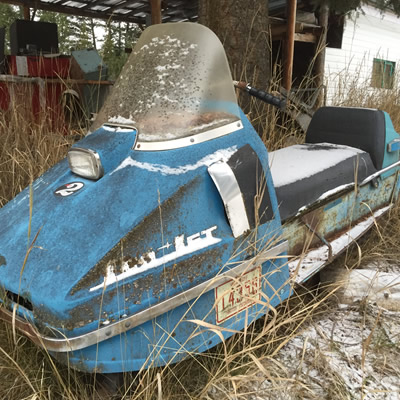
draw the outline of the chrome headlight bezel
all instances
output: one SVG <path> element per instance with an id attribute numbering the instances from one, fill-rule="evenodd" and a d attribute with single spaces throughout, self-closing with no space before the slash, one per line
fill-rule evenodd
<path id="1" fill-rule="evenodd" d="M 76 147 L 74 147 L 68 151 L 67 157 L 70 170 L 75 174 L 81 177 L 94 180 L 98 180 L 104 175 L 104 171 L 99 154 L 94 150 Z M 86 165 L 76 165 L 76 157 L 78 157 L 82 160 L 86 161 Z"/>

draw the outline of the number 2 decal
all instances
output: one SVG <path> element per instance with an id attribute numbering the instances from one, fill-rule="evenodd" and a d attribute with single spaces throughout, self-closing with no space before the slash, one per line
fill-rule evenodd
<path id="1" fill-rule="evenodd" d="M 84 187 L 84 183 L 80 182 L 72 182 L 61 186 L 57 189 L 55 190 L 54 194 L 57 196 L 66 197 L 71 195 L 75 193 Z"/>

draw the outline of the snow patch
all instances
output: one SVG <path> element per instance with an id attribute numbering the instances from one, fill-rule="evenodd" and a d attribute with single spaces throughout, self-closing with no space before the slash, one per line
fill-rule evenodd
<path id="1" fill-rule="evenodd" d="M 345 190 L 349 188 L 354 186 L 354 183 L 348 183 L 350 184 L 346 184 L 339 186 L 324 193 L 316 200 L 319 201 L 320 201 L 325 199 L 335 194 L 341 192 L 339 191 Z"/>
<path id="2" fill-rule="evenodd" d="M 127 167 L 134 167 L 146 170 L 152 172 L 156 173 L 160 173 L 163 175 L 179 175 L 184 174 L 202 167 L 208 167 L 212 164 L 216 162 L 221 160 L 226 161 L 237 151 L 237 146 L 233 146 L 228 148 L 219 150 L 211 154 L 206 156 L 199 160 L 194 164 L 189 164 L 176 167 L 171 167 L 167 165 L 159 164 L 155 164 L 144 162 L 140 162 L 133 159 L 129 157 L 122 161 L 122 163 L 113 171 L 109 174 L 111 175 L 118 171 Z"/>
<path id="3" fill-rule="evenodd" d="M 333 282 L 342 282 L 343 284 L 338 290 L 337 295 L 341 302 L 347 304 L 366 299 L 377 304 L 386 309 L 394 311 L 400 311 L 400 279 L 398 271 L 385 272 L 378 269 L 380 267 L 375 264 L 375 268 L 368 268 L 368 264 L 364 269 L 355 269 L 350 271 L 333 269 L 324 270 L 323 277 L 324 281 Z"/>
<path id="4" fill-rule="evenodd" d="M 165 71 L 169 69 L 178 69 L 182 67 L 180 64 L 172 63 L 174 64 L 159 65 L 155 67 L 155 70 L 160 72 Z"/>
<path id="5" fill-rule="evenodd" d="M 107 125 L 106 124 L 102 126 L 102 129 L 107 131 L 114 132 L 131 132 L 135 130 L 135 128 L 125 128 L 117 126 L 113 126 Z"/>
<path id="6" fill-rule="evenodd" d="M 368 312 L 360 312 L 359 308 L 347 306 L 326 314 L 317 321 L 309 325 L 297 336 L 289 341 L 278 354 L 274 361 L 285 370 L 287 379 L 285 385 L 275 389 L 273 381 L 265 380 L 257 389 L 258 398 L 267 400 L 273 398 L 291 400 L 302 398 L 307 400 L 332 398 L 332 388 L 341 391 L 337 398 L 373 400 L 399 400 L 400 382 L 398 377 L 395 352 L 390 351 L 391 346 L 397 348 L 400 330 L 396 321 L 400 318 L 400 314 L 380 309 L 368 304 Z M 382 340 L 383 336 L 387 342 L 387 350 L 374 351 L 374 340 Z M 375 324 L 379 314 L 379 325 Z M 367 338 L 372 338 L 370 344 Z"/>
<path id="7" fill-rule="evenodd" d="M 119 115 L 120 116 L 117 116 L 109 117 L 108 122 L 111 123 L 122 124 L 131 125 L 137 123 L 132 119 L 132 115 L 128 118 L 123 117 Z"/>
<path id="8" fill-rule="evenodd" d="M 341 162 L 358 154 L 364 153 L 363 151 L 352 147 L 327 143 L 322 143 L 317 146 L 322 147 L 316 150 L 312 150 L 313 144 L 308 144 L 296 145 L 285 148 L 269 153 L 269 162 L 271 173 L 275 187 L 281 187 L 305 179 L 334 166 Z"/>

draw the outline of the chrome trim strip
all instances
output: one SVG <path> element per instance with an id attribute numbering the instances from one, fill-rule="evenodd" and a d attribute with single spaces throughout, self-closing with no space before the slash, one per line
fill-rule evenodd
<path id="1" fill-rule="evenodd" d="M 236 131 L 243 128 L 243 123 L 239 120 L 235 121 L 235 122 L 201 133 L 173 140 L 156 142 L 140 142 L 140 131 L 138 135 L 138 140 L 134 148 L 135 150 L 142 151 L 159 151 L 175 149 L 184 147 L 207 141 L 216 138 L 223 136 Z"/>
<path id="2" fill-rule="evenodd" d="M 374 179 L 378 177 L 382 174 L 388 171 L 393 168 L 400 166 L 400 160 L 380 170 L 364 179 L 359 185 L 360 186 L 362 186 L 370 182 Z"/>
<path id="3" fill-rule="evenodd" d="M 208 167 L 208 171 L 214 183 L 218 190 L 223 201 L 226 212 L 234 237 L 236 238 L 240 236 L 246 231 L 250 229 L 250 227 L 242 194 L 236 178 L 230 166 L 225 161 L 219 161 Z"/>
<path id="4" fill-rule="evenodd" d="M 105 126 L 113 128 L 119 128 L 128 129 L 132 131 L 137 131 L 137 128 L 134 126 L 126 124 L 120 123 L 115 123 L 107 122 L 102 125 L 103 126 Z"/>
<path id="5" fill-rule="evenodd" d="M 13 324 L 36 344 L 50 351 L 57 352 L 65 352 L 79 350 L 101 342 L 123 333 L 169 311 L 203 294 L 232 279 L 237 277 L 251 267 L 256 263 L 260 264 L 281 254 L 288 251 L 288 241 L 283 241 L 277 245 L 244 262 L 228 271 L 217 276 L 205 282 L 187 290 L 126 318 L 82 335 L 70 338 L 64 338 L 60 339 L 48 337 L 41 335 L 32 324 L 18 316 L 13 317 L 13 313 L 3 307 L 0 307 L 0 319 Z"/>

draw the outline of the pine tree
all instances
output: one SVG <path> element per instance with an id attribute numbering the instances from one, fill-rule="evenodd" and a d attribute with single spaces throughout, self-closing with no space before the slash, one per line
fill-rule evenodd
<path id="1" fill-rule="evenodd" d="M 78 41 L 76 45 L 76 49 L 79 50 L 87 49 L 92 48 L 93 40 L 91 36 L 92 34 L 91 30 L 89 28 L 90 23 L 89 18 L 79 17 L 78 18 L 78 27 L 79 25 L 78 34 Z"/>
<path id="2" fill-rule="evenodd" d="M 5 38 L 5 52 L 9 54 L 10 48 L 10 40 L 9 33 L 11 24 L 17 19 L 22 18 L 22 13 L 20 8 L 13 6 L 8 4 L 0 3 L 0 27 L 4 27 L 6 35 Z"/>
<path id="3" fill-rule="evenodd" d="M 101 53 L 104 61 L 108 68 L 110 79 L 115 79 L 119 74 L 128 57 L 128 55 L 125 50 L 127 48 L 132 48 L 141 34 L 140 28 L 135 24 L 117 22 L 109 22 L 106 27 L 107 33 L 102 48 Z"/>

